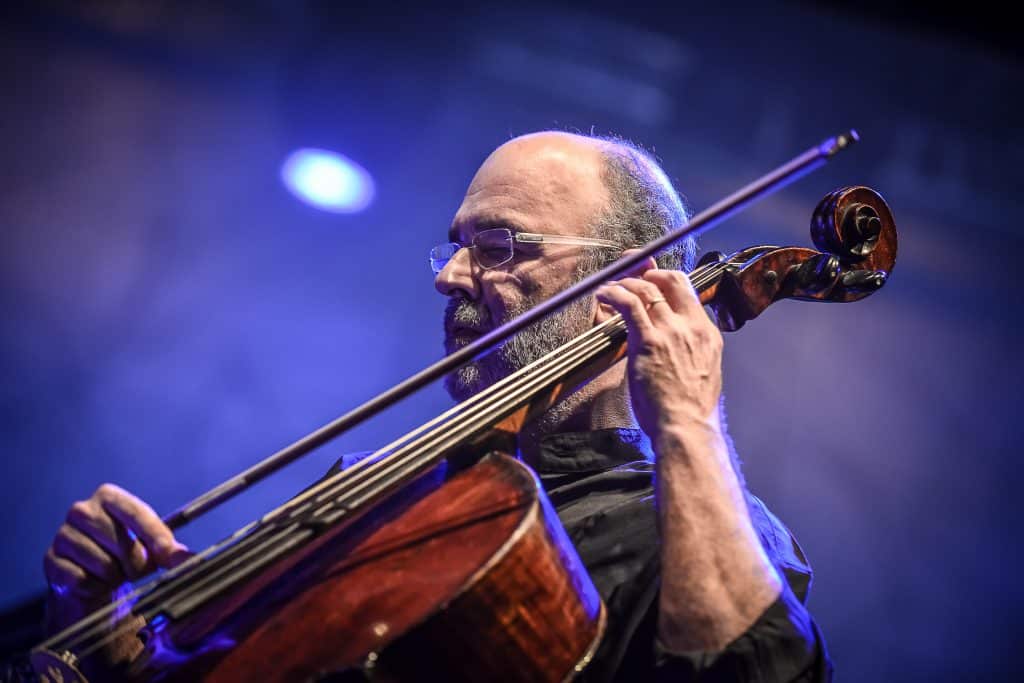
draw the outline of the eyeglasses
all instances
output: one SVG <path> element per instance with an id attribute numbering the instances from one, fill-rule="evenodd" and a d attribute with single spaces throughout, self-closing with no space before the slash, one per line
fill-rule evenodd
<path id="1" fill-rule="evenodd" d="M 622 249 L 621 245 L 611 241 L 602 239 L 521 232 L 514 232 L 508 229 L 499 228 L 484 230 L 476 233 L 467 247 L 477 264 L 484 269 L 491 269 L 512 261 L 515 255 L 514 244 L 557 244 Z M 447 264 L 463 246 L 457 243 L 450 242 L 438 245 L 431 249 L 429 255 L 430 264 L 434 274 L 440 273 Z"/>

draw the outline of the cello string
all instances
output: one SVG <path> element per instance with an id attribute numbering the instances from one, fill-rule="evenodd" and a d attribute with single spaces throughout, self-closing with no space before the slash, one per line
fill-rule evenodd
<path id="1" fill-rule="evenodd" d="M 378 466 L 385 466 L 389 459 L 381 456 L 389 451 L 393 451 L 397 446 L 403 443 L 410 443 L 413 437 L 426 431 L 426 427 L 432 426 L 443 421 L 447 418 L 454 417 L 458 412 L 468 413 L 467 408 L 469 407 L 465 402 L 438 417 L 426 425 L 379 450 L 371 456 L 346 471 L 354 469 L 359 465 L 366 463 L 374 463 L 367 468 L 371 470 Z M 697 285 L 703 284 L 708 278 L 701 278 L 700 276 L 705 275 L 709 267 L 705 266 L 695 271 L 694 275 L 698 278 Z M 333 480 L 322 482 L 326 485 L 334 484 Z M 595 334 L 600 332 L 600 328 L 592 328 Z M 714 264 L 717 269 L 721 267 L 720 264 Z M 487 401 L 491 400 L 491 396 L 486 396 Z M 319 493 L 319 490 L 308 493 Z M 504 387 L 495 387 L 495 389 L 500 389 Z M 562 352 L 566 351 L 563 347 Z M 580 339 L 583 339 L 582 334 Z"/>
<path id="2" fill-rule="evenodd" d="M 713 269 L 716 270 L 722 269 L 723 265 L 719 263 L 715 264 L 711 264 L 711 267 L 706 267 L 698 272 L 691 273 L 691 277 L 693 278 L 693 282 L 694 286 L 700 289 L 705 282 L 714 278 L 715 273 L 706 273 L 705 271 Z M 384 458 L 383 461 L 377 461 L 382 465 L 391 460 L 388 458 Z M 248 542 L 260 540 L 257 538 L 250 537 L 250 538 L 244 540 Z M 289 529 L 283 532 L 283 535 L 287 535 L 289 533 Z M 143 606 L 138 604 L 136 607 L 136 611 Z M 275 539 L 266 539 L 266 541 L 274 542 Z M 701 277 L 701 275 L 705 275 L 705 274 L 711 277 Z M 243 532 L 247 529 L 243 528 L 240 532 Z M 236 535 L 230 538 L 234 538 L 238 536 L 237 532 Z M 453 439 L 449 439 L 449 441 L 454 441 L 455 439 L 454 437 Z M 368 460 L 372 460 L 375 458 L 368 458 Z M 394 442 L 397 443 L 402 440 Z M 421 429 L 418 431 L 422 431 L 422 427 Z M 350 470 L 346 470 L 347 473 Z M 130 595 L 128 599 L 131 599 Z M 451 412 L 456 412 L 454 411 L 448 411 Z M 439 420 L 435 420 L 435 422 Z M 364 486 L 366 485 L 364 482 Z"/>
<path id="3" fill-rule="evenodd" d="M 373 461 L 373 465 L 379 465 L 383 466 L 395 460 L 400 460 L 394 465 L 403 465 L 402 458 L 398 457 L 393 458 L 387 455 L 387 451 L 393 448 L 398 444 L 409 441 L 412 436 L 423 433 L 432 425 L 439 423 L 461 411 L 466 411 L 467 406 L 461 404 L 450 410 L 426 424 L 421 426 L 413 432 L 402 437 L 384 448 L 379 450 L 372 456 L 358 464 L 360 465 L 368 461 Z M 713 280 L 717 279 L 717 272 L 725 268 L 727 264 L 723 262 L 715 262 L 694 270 L 690 275 L 690 279 L 693 286 L 699 291 L 706 284 Z M 370 474 L 370 472 L 360 472 L 361 468 L 354 465 L 344 471 L 349 477 L 338 478 L 345 480 L 336 482 L 332 479 L 328 479 L 328 483 L 335 484 L 329 488 L 336 488 L 336 485 L 351 483 L 351 479 L 358 479 L 358 476 L 350 476 L 361 474 Z M 472 430 L 480 429 L 479 425 L 475 424 L 468 429 L 462 429 L 460 434 L 452 434 L 448 439 L 441 439 L 443 444 L 446 440 L 450 444 L 456 444 L 466 439 L 465 434 L 471 433 Z M 355 482 L 363 488 L 374 483 L 374 479 L 384 478 L 396 468 L 395 466 L 378 473 L 376 477 L 372 476 L 364 476 L 362 481 Z M 227 542 L 223 542 L 203 552 L 202 557 L 208 556 L 211 552 L 223 547 L 228 542 L 251 530 L 253 525 L 250 525 L 240 530 L 227 539 Z M 492 419 L 493 414 L 500 413 L 504 408 L 499 405 L 498 407 L 486 410 L 484 415 L 477 418 L 477 423 L 481 420 Z M 270 544 L 276 543 L 277 539 L 272 538 L 270 539 L 264 539 L 261 544 L 257 548 L 251 549 L 241 558 L 256 552 Z M 291 533 L 294 533 L 294 524 L 275 535 L 277 536 L 286 536 Z M 259 540 L 259 534 L 243 539 L 243 541 L 247 546 Z M 417 452 L 422 452 L 422 445 L 414 442 L 409 444 L 404 450 L 414 447 L 421 450 Z M 520 391 L 516 393 L 512 399 L 505 399 L 515 401 L 523 391 L 530 391 L 525 388 L 520 388 Z M 145 610 L 144 605 L 138 604 L 134 607 L 133 611 Z M 583 358 L 588 354 L 582 348 L 578 354 Z M 209 562 L 207 566 L 215 563 L 221 556 L 219 555 Z M 440 450 L 447 450 L 451 445 L 440 446 Z M 579 340 L 589 336 L 585 333 L 576 339 Z M 125 597 L 125 601 L 131 600 L 134 596 L 130 595 Z M 237 564 L 241 559 L 237 559 L 229 564 L 233 565 Z M 558 350 L 563 354 L 569 349 L 563 349 Z M 372 465 L 365 468 L 367 470 L 375 469 Z M 260 521 L 262 522 L 266 520 L 268 516 L 264 516 Z M 386 455 L 382 457 L 377 455 L 382 452 Z M 402 456 L 402 453 L 395 453 L 394 456 Z M 293 510 L 291 514 L 295 514 L 297 510 Z M 87 639 L 88 634 L 82 636 Z M 610 320 L 609 323 L 614 323 L 614 320 Z M 424 461 L 429 463 L 430 458 Z M 591 328 L 591 330 L 596 330 L 599 328 Z M 541 379 L 542 383 L 547 379 Z M 531 382 L 531 384 L 535 384 L 539 382 Z M 465 424 L 464 418 L 461 424 Z M 195 577 L 187 577 L 192 580 Z M 488 397 L 480 397 L 483 399 Z M 446 434 L 450 434 L 449 430 Z M 397 473 L 401 474 L 401 470 Z"/>
<path id="4" fill-rule="evenodd" d="M 452 445 L 466 442 L 466 435 L 485 429 L 488 423 L 507 410 L 502 405 L 495 405 L 491 410 L 480 412 L 471 420 L 461 421 L 459 430 L 441 430 L 429 445 L 417 445 L 410 448 L 411 457 L 399 458 L 397 464 L 390 471 L 378 472 L 374 480 L 361 482 L 357 490 L 346 492 L 346 505 L 337 509 L 330 509 L 322 523 L 326 526 L 336 528 L 337 517 L 347 518 L 361 510 L 371 509 L 370 503 L 421 474 L 444 457 Z M 274 561 L 273 555 L 281 555 L 285 548 L 276 547 L 270 550 L 254 546 L 249 552 L 248 557 L 240 557 L 222 569 L 219 576 L 210 577 L 200 585 L 192 586 L 188 599 L 176 598 L 176 604 L 164 607 L 170 617 L 176 617 L 175 612 L 188 612 L 192 605 L 203 603 L 239 582 L 238 570 L 243 569 L 246 574 L 257 573 Z M 295 546 L 314 536 L 316 531 L 298 523 L 280 532 L 286 545 Z M 537 387 L 528 387 L 520 392 L 527 396 L 536 394 L 536 388 L 557 380 L 559 372 L 532 382 Z M 517 397 L 513 395 L 505 398 L 507 403 L 515 406 Z"/>
<path id="5" fill-rule="evenodd" d="M 448 441 L 457 443 L 465 437 L 458 436 L 454 436 Z M 286 536 L 292 530 L 284 530 L 280 535 Z M 695 281 L 695 285 L 703 284 L 701 282 Z M 233 564 L 237 564 L 237 561 L 233 563 Z M 462 431 L 468 431 L 467 429 Z"/>
<path id="6" fill-rule="evenodd" d="M 382 462 L 379 454 L 384 454 L 395 449 L 403 443 L 409 443 L 412 438 L 426 431 L 436 425 L 456 416 L 460 412 L 465 413 L 472 405 L 468 402 L 463 402 L 412 432 L 407 434 L 376 452 L 364 460 L 349 468 L 349 470 L 365 463 L 371 463 L 375 464 Z M 512 375 L 503 382 L 492 386 L 492 393 L 484 396 L 483 391 L 473 398 L 478 397 L 482 400 L 475 402 L 480 403 L 492 400 L 492 394 L 496 394 L 517 379 L 517 375 Z M 699 269 L 695 269 L 693 275 L 700 280 L 693 284 L 697 285 L 703 284 L 711 278 L 704 277 L 710 266 L 703 266 Z M 601 333 L 603 328 L 598 325 L 576 339 L 584 343 L 589 335 L 596 335 Z M 559 350 L 562 354 L 569 350 L 567 345 Z M 722 264 L 717 263 L 712 265 L 720 268 Z M 612 319 L 607 323 L 615 323 Z M 537 364 L 544 362 L 542 358 Z"/>
<path id="7" fill-rule="evenodd" d="M 172 586 L 164 585 L 166 586 L 157 587 L 157 594 L 146 594 L 139 599 L 138 591 L 133 595 L 126 596 L 121 603 L 129 601 L 133 599 L 138 599 L 135 605 L 134 612 L 144 608 L 145 610 L 147 602 L 158 601 L 169 591 L 160 589 L 173 589 Z M 340 479 L 345 479 L 345 481 L 335 481 L 334 478 L 322 483 L 335 483 L 339 484 L 344 483 L 348 483 L 349 479 L 358 478 L 351 475 L 356 474 L 365 474 L 368 472 L 352 472 L 352 468 L 350 468 L 334 476 Z M 119 605 L 112 605 L 102 613 L 94 613 L 93 617 L 90 621 L 98 623 L 102 623 L 114 610 Z M 91 631 L 81 635 L 75 640 L 79 641 L 88 638 L 93 635 L 100 635 L 96 632 L 106 633 L 106 629 L 104 625 L 100 625 L 101 629 Z M 216 569 L 217 563 L 223 559 L 230 559 L 230 557 L 226 558 L 222 555 L 218 555 L 203 567 Z M 229 548 L 230 554 L 238 554 L 238 552 L 246 552 L 248 549 L 242 544 Z M 70 629 L 69 632 L 59 634 L 50 641 L 54 641 L 60 638 L 67 638 L 71 636 Z M 319 500 L 308 500 L 311 497 L 307 496 L 307 501 L 307 503 L 311 505 L 319 503 Z M 265 540 L 265 542 L 274 543 L 277 535 L 271 535 L 275 538 Z M 325 498 L 325 493 L 323 492 L 307 492 L 310 493 L 320 493 L 322 494 L 316 498 Z M 52 648 L 53 642 L 48 642 L 43 645 L 46 647 Z M 241 532 L 247 530 L 244 528 L 239 531 L 232 538 L 239 536 Z M 272 530 L 273 527 L 265 527 L 261 530 L 267 531 Z M 250 540 L 259 540 L 250 538 L 243 542 L 247 545 Z M 194 581 L 196 577 L 188 577 L 189 581 Z M 375 463 L 375 465 L 384 465 L 384 461 L 383 462 Z M 80 622 L 77 626 L 84 626 L 86 625 Z M 374 469 L 373 467 L 369 467 L 365 470 L 370 470 Z M 266 521 L 267 516 L 264 517 L 261 521 Z M 299 510 L 297 509 L 292 511 L 292 514 Z M 208 556 L 210 548 L 208 551 L 204 551 Z M 366 460 L 373 460 L 373 458 L 369 458 Z M 325 488 L 323 485 L 318 488 Z M 288 510 L 284 510 L 283 512 L 288 512 Z M 221 547 L 226 544 L 220 544 Z M 251 528 L 255 523 L 250 525 Z M 167 577 L 167 579 L 171 579 L 171 577 Z M 353 468 L 357 470 L 360 468 Z M 331 492 L 325 492 L 328 494 Z"/>
<path id="8" fill-rule="evenodd" d="M 724 266 L 720 264 L 711 264 L 711 268 L 705 267 L 698 272 L 691 273 L 691 277 L 693 277 L 693 285 L 699 289 L 706 281 L 714 279 L 715 273 L 705 273 L 712 268 L 715 270 L 719 270 Z M 383 461 L 378 461 L 380 465 L 383 465 L 390 461 L 390 458 L 384 458 Z M 260 539 L 251 537 L 244 541 L 255 541 Z M 138 604 L 136 607 L 136 611 L 143 606 Z M 274 539 L 265 539 L 268 541 L 274 542 Z M 701 277 L 701 275 L 705 275 L 705 274 L 711 277 Z M 283 535 L 287 535 L 288 531 L 286 530 Z M 373 460 L 373 458 L 369 458 L 366 460 Z M 449 439 L 449 441 L 453 441 L 455 439 Z M 347 472 L 353 468 L 345 471 Z M 130 595 L 128 599 L 131 599 Z M 245 529 L 240 531 L 245 531 Z M 238 534 L 234 535 L 237 536 Z"/>
<path id="9" fill-rule="evenodd" d="M 539 387 L 552 382 L 586 357 L 590 349 L 582 348 L 571 354 L 565 354 L 556 366 L 543 373 L 535 373 L 494 401 L 490 402 L 470 415 L 460 416 L 457 423 L 461 427 L 454 430 L 447 425 L 408 444 L 400 451 L 381 461 L 378 466 L 365 470 L 354 486 L 349 486 L 341 491 L 341 498 L 335 493 L 333 507 L 341 509 L 343 514 L 351 514 L 366 505 L 366 499 L 378 496 L 381 491 L 397 484 L 404 484 L 406 479 L 419 474 L 434 462 L 441 459 L 452 446 L 466 440 L 466 435 L 485 426 L 484 421 L 493 421 L 498 414 L 507 409 L 509 401 L 516 402 L 523 396 L 535 393 Z M 281 532 L 285 535 L 295 532 L 295 525 Z M 594 339 L 589 346 L 594 348 L 601 341 Z M 411 458 L 410 454 L 425 454 L 419 459 Z M 215 577 L 204 581 L 206 585 L 216 581 Z M 262 552 L 258 548 L 250 552 Z M 206 586 L 197 586 L 201 591 Z M 238 559 L 234 564 L 244 560 Z"/>
<path id="10" fill-rule="evenodd" d="M 346 471 L 357 469 L 364 463 L 376 465 L 388 451 L 392 451 L 403 443 L 409 443 L 411 439 L 424 432 L 436 425 L 454 417 L 459 413 L 466 413 L 473 403 L 463 402 L 417 429 L 386 446 L 361 462 L 347 469 Z M 478 394 L 479 399 L 476 403 L 492 400 L 492 395 L 496 395 L 506 386 L 511 384 L 516 380 L 516 376 L 510 376 L 507 382 L 501 383 L 492 387 L 493 391 L 486 395 Z M 695 269 L 693 276 L 701 280 L 700 284 L 707 279 L 703 277 L 711 267 L 704 266 L 699 269 Z M 592 328 L 591 332 L 595 334 L 601 333 L 599 328 Z M 721 263 L 711 264 L 717 269 L 721 269 Z M 306 492 L 310 494 L 318 493 L 319 489 Z M 325 480 L 324 484 L 329 484 L 334 482 Z M 585 335 L 581 335 L 578 339 L 584 340 Z M 568 349 L 562 348 L 563 352 Z"/>
<path id="11" fill-rule="evenodd" d="M 137 627 L 133 624 L 127 624 L 113 632 L 107 632 L 102 635 L 106 636 L 88 648 L 79 652 L 81 657 L 87 657 L 108 642 L 127 633 L 129 631 Z M 259 554 L 265 552 L 265 548 L 263 546 L 249 549 L 247 556 Z M 290 534 L 294 533 L 297 524 L 281 531 L 280 535 L 286 537 Z M 242 557 L 235 560 L 232 564 L 244 562 L 249 557 Z M 202 588 L 202 586 L 197 587 L 190 586 L 193 592 Z M 458 442 L 457 438 L 449 438 L 448 440 L 454 443 Z M 137 605 L 134 611 L 137 613 L 141 611 Z M 553 376 L 558 375 L 557 371 Z M 541 381 L 545 381 L 542 377 Z"/>
<path id="12" fill-rule="evenodd" d="M 499 404 L 481 414 L 472 416 L 475 421 L 470 421 L 470 417 L 464 416 L 459 420 L 459 425 L 467 425 L 455 433 L 448 429 L 444 431 L 445 439 L 438 440 L 434 434 L 425 439 L 407 445 L 406 450 L 415 453 L 427 452 L 427 456 L 418 460 L 405 458 L 403 453 L 396 453 L 380 462 L 380 466 L 387 468 L 358 482 L 359 486 L 346 491 L 350 498 L 359 493 L 359 489 L 378 484 L 378 489 L 371 489 L 368 497 L 373 497 L 376 491 L 393 484 L 396 476 L 400 479 L 432 464 L 441 457 L 433 453 L 448 451 L 451 446 L 465 441 L 469 435 L 481 428 L 481 420 L 489 423 L 502 416 L 502 412 L 508 408 Z M 519 388 L 504 400 L 513 404 L 521 399 L 523 394 L 535 391 L 533 386 Z M 366 504 L 366 501 L 344 503 L 349 507 L 356 507 Z M 551 377 L 539 379 L 531 384 L 539 386 L 548 381 Z M 390 476 L 392 480 L 379 485 L 381 479 L 386 479 Z M 586 363 L 586 352 L 578 354 Z M 700 279 L 697 284 L 703 284 L 704 280 Z"/>
<path id="13" fill-rule="evenodd" d="M 715 273 L 708 274 L 704 271 L 711 269 L 705 266 L 697 275 L 694 282 L 695 286 L 700 287 L 715 279 Z M 379 461 L 379 465 L 382 467 L 386 466 L 392 460 L 389 458 L 385 458 Z M 417 448 L 423 448 L 422 443 L 418 442 L 411 445 Z M 715 270 L 720 270 L 722 265 L 715 263 Z M 615 324 L 616 320 L 608 320 L 609 324 Z M 565 348 L 558 350 L 558 353 L 565 353 Z M 710 277 L 698 277 L 706 274 Z M 597 332 L 599 328 L 592 328 Z M 543 359 L 537 363 L 544 363 Z M 368 460 L 375 458 L 370 457 Z M 464 416 L 462 419 L 466 419 Z"/>

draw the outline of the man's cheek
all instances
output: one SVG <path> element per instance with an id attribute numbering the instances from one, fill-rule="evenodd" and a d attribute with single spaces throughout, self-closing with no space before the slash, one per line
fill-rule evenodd
<path id="1" fill-rule="evenodd" d="M 495 292 L 489 296 L 485 296 L 482 302 L 488 319 L 489 327 L 492 329 L 505 322 L 509 319 L 508 313 L 511 309 L 509 305 L 509 301 L 499 293 Z"/>

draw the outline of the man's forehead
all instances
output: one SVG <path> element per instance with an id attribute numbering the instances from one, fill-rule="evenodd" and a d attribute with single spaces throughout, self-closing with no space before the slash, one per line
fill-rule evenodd
<path id="1" fill-rule="evenodd" d="M 603 159 L 597 146 L 580 143 L 579 136 L 545 133 L 517 138 L 501 146 L 491 154 L 476 173 L 452 225 L 452 232 L 462 234 L 492 227 L 509 227 L 525 231 L 554 230 L 561 232 L 577 232 L 581 222 L 589 223 L 592 215 L 606 205 L 606 191 L 602 179 Z"/>
<path id="2" fill-rule="evenodd" d="M 544 132 L 517 137 L 501 145 L 488 156 L 471 183 L 470 190 L 479 183 L 493 180 L 496 175 L 500 181 L 521 183 L 542 178 L 588 180 L 599 175 L 603 162 L 602 152 L 605 143 L 573 134 L 554 132 Z"/>
<path id="3" fill-rule="evenodd" d="M 455 242 L 467 241 L 470 236 L 483 230 L 499 228 L 507 229 L 514 232 L 529 232 L 532 228 L 527 225 L 529 221 L 528 217 L 518 212 L 493 210 L 474 212 L 459 210 L 449 229 L 449 240 Z"/>

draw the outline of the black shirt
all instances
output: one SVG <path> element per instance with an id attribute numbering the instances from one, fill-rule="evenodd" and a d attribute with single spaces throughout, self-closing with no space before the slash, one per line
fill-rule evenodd
<path id="1" fill-rule="evenodd" d="M 608 430 L 552 435 L 542 439 L 535 470 L 607 607 L 607 631 L 592 662 L 583 673 L 586 681 L 666 680 L 679 681 L 831 681 L 832 668 L 822 636 L 805 608 L 812 575 L 809 564 L 792 535 L 758 498 L 748 494 L 748 506 L 752 521 L 767 554 L 785 580 L 781 595 L 745 633 L 720 652 L 669 653 L 656 643 L 657 600 L 660 572 L 660 557 L 653 483 L 653 450 L 644 432 L 633 429 Z"/>
<path id="2" fill-rule="evenodd" d="M 769 559 L 785 579 L 780 596 L 749 629 L 720 652 L 670 652 L 656 643 L 657 602 L 661 567 L 653 482 L 654 456 L 650 441 L 640 429 L 607 429 L 588 432 L 554 434 L 542 438 L 534 469 L 607 608 L 607 624 L 601 645 L 579 679 L 588 682 L 624 681 L 779 682 L 817 683 L 831 681 L 832 669 L 824 639 L 805 606 L 813 574 L 805 555 L 788 529 L 753 494 L 746 493 L 751 520 Z M 327 475 L 369 456 L 369 452 L 347 454 Z"/>

